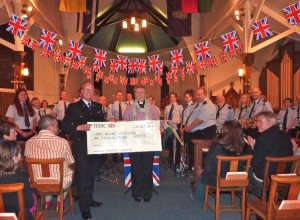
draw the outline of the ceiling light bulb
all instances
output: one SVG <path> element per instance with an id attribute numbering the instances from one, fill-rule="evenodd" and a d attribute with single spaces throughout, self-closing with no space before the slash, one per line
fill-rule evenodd
<path id="1" fill-rule="evenodd" d="M 128 28 L 127 21 L 123 21 L 122 23 L 123 29 L 127 29 Z"/>
<path id="2" fill-rule="evenodd" d="M 131 23 L 133 26 L 136 22 L 135 17 L 131 17 Z"/>
<path id="3" fill-rule="evenodd" d="M 135 27 L 134 30 L 134 31 L 138 32 L 136 31 L 139 31 L 139 27 Z"/>
<path id="4" fill-rule="evenodd" d="M 33 9 L 32 6 L 28 6 L 27 9 L 30 13 Z"/>
<path id="5" fill-rule="evenodd" d="M 61 39 L 58 40 L 59 45 L 63 45 L 63 40 Z"/>
<path id="6" fill-rule="evenodd" d="M 20 17 L 27 18 L 28 18 L 28 15 L 26 14 L 24 14 Z"/>
<path id="7" fill-rule="evenodd" d="M 142 27 L 145 28 L 147 27 L 147 22 L 144 18 L 142 21 Z"/>
<path id="8" fill-rule="evenodd" d="M 135 28 L 139 28 L 139 24 L 137 22 L 135 25 Z"/>
<path id="9" fill-rule="evenodd" d="M 239 15 L 239 10 L 235 10 L 234 13 L 235 15 Z"/>
<path id="10" fill-rule="evenodd" d="M 236 19 L 236 20 L 240 20 L 240 18 L 237 14 Z"/>

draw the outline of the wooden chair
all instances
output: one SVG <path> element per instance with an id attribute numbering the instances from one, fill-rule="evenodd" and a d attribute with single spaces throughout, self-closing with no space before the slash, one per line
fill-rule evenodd
<path id="1" fill-rule="evenodd" d="M 299 147 L 300 141 L 300 131 L 299 129 L 296 133 L 296 137 L 295 140 Z"/>
<path id="2" fill-rule="evenodd" d="M 268 202 L 264 201 L 247 201 L 246 220 L 250 219 L 250 211 L 252 211 L 263 219 L 265 220 L 276 219 L 300 219 L 300 212 L 299 203 L 298 203 L 298 207 L 295 205 L 290 206 L 289 209 L 279 209 L 280 203 L 276 201 L 276 194 L 278 186 L 283 185 L 281 184 L 289 185 L 288 189 L 287 200 L 297 200 L 292 202 L 299 202 L 300 202 L 297 198 L 299 193 L 300 187 L 300 176 L 285 176 L 271 175 L 271 181 L 270 192 Z"/>
<path id="3" fill-rule="evenodd" d="M 38 159 L 26 158 L 25 160 L 28 165 L 28 169 L 29 173 L 31 187 L 36 189 L 38 191 L 38 195 L 41 196 L 41 206 L 43 209 L 44 205 L 44 200 L 46 195 L 56 195 L 60 196 L 60 201 L 59 219 L 61 220 L 67 215 L 70 210 L 73 215 L 73 206 L 72 195 L 71 186 L 67 189 L 63 190 L 63 180 L 64 174 L 63 176 L 64 169 L 63 164 L 64 160 L 63 158 L 51 159 Z M 49 181 L 46 180 L 47 177 L 50 177 L 50 166 L 54 166 L 52 165 L 59 165 L 60 177 L 58 181 L 57 182 L 49 180 Z M 46 179 L 43 181 L 43 182 L 35 180 L 34 169 L 36 164 L 37 165 L 41 166 L 42 173 L 42 177 Z M 64 190 L 68 190 L 70 206 L 68 210 L 64 210 Z"/>
<path id="4" fill-rule="evenodd" d="M 2 194 L 5 193 L 13 193 L 13 192 L 17 193 L 19 205 L 19 212 L 18 219 L 21 220 L 26 220 L 25 213 L 25 206 L 24 199 L 23 195 L 24 183 L 15 183 L 11 184 L 1 184 L 0 187 L 0 213 L 4 213 L 5 212 L 3 198 Z M 34 216 L 34 219 L 37 220 L 43 220 L 43 212 L 36 212 Z"/>
<path id="5" fill-rule="evenodd" d="M 281 157 L 266 157 L 266 163 L 264 173 L 262 191 L 261 197 L 261 201 L 267 201 L 267 193 L 269 189 L 270 183 L 270 177 L 269 173 L 270 167 L 275 166 L 277 165 L 276 170 L 274 174 L 276 174 L 297 173 L 298 174 L 300 170 L 300 154 L 299 156 Z"/>
<path id="6" fill-rule="evenodd" d="M 215 213 L 215 219 L 218 220 L 219 218 L 219 212 L 241 212 L 241 219 L 243 220 L 245 219 L 246 203 L 246 190 L 248 186 L 249 182 L 247 174 L 249 170 L 251 160 L 253 156 L 252 155 L 238 156 L 221 156 L 217 156 L 218 163 L 217 168 L 217 172 L 216 187 L 207 185 L 206 188 L 204 204 L 204 212 L 208 206 Z M 228 172 L 242 172 L 242 171 L 246 172 L 245 177 L 241 179 L 242 175 L 236 175 L 232 178 L 225 178 L 221 176 L 221 169 L 225 162 L 229 164 L 229 168 Z M 231 192 L 231 206 L 220 206 L 220 192 Z M 241 192 L 241 207 L 234 204 L 234 196 L 236 192 Z M 208 204 L 208 197 L 209 193 L 215 200 L 215 206 Z M 239 170 L 240 167 L 243 167 L 243 170 Z"/>
<path id="7" fill-rule="evenodd" d="M 210 140 L 192 140 L 192 142 L 194 145 L 194 183 L 196 183 L 198 178 L 197 173 L 198 175 L 199 169 L 199 168 L 203 168 L 203 152 L 207 152 L 213 140 L 209 139 Z"/>

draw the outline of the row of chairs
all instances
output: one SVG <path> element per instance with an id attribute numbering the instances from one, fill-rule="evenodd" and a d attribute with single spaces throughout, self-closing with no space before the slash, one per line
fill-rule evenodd
<path id="1" fill-rule="evenodd" d="M 71 186 L 67 189 L 63 189 L 63 176 L 64 169 L 63 164 L 64 160 L 63 158 L 53 159 L 36 159 L 26 158 L 25 161 L 28 167 L 28 171 L 29 175 L 31 188 L 36 189 L 39 197 L 40 197 L 40 205 L 41 209 L 43 209 L 45 196 L 50 195 L 56 195 L 60 197 L 59 219 L 62 220 L 70 211 L 73 215 L 73 204 Z M 23 193 L 22 191 L 24 187 L 24 183 L 18 183 L 14 184 L 6 184 L 0 186 L 0 212 L 5 212 L 4 205 L 2 197 L 2 193 L 17 192 L 18 196 L 19 204 L 19 220 L 25 220 L 24 203 Z M 50 167 L 54 165 L 58 165 L 60 174 L 59 175 L 59 179 L 56 181 L 52 179 L 49 179 L 50 175 Z M 38 220 L 44 218 L 45 214 L 48 216 L 55 214 L 58 214 L 53 211 L 45 213 L 45 210 L 37 212 L 34 218 Z M 42 179 L 38 180 L 34 178 L 34 170 L 33 166 L 41 166 L 42 174 Z M 64 191 L 68 190 L 69 202 L 69 208 L 67 209 L 64 208 Z"/>
<path id="2" fill-rule="evenodd" d="M 296 206 L 292 206 L 289 210 L 283 210 L 279 209 L 278 200 L 278 191 L 282 191 L 284 188 L 287 192 L 287 196 L 286 200 L 297 200 L 300 188 L 300 178 L 299 174 L 300 168 L 300 156 L 296 156 L 277 158 L 267 157 L 266 160 L 265 172 L 263 182 L 261 201 L 246 201 L 248 200 L 247 196 L 249 191 L 251 192 L 251 185 L 250 187 L 248 178 L 242 178 L 238 175 L 234 179 L 221 177 L 221 166 L 225 163 L 229 163 L 229 172 L 239 172 L 239 163 L 245 164 L 243 172 L 248 173 L 250 166 L 250 162 L 252 158 L 252 155 L 247 155 L 245 156 L 232 157 L 222 156 L 217 156 L 218 163 L 217 174 L 217 183 L 215 187 L 211 186 L 206 186 L 204 205 L 204 210 L 208 208 L 215 212 L 215 219 L 218 220 L 220 212 L 229 212 L 236 211 L 241 212 L 241 218 L 242 220 L 250 218 L 250 211 L 252 211 L 263 219 L 269 220 L 270 219 L 300 219 L 300 208 Z M 226 192 L 230 192 L 231 196 L 231 205 L 223 206 L 220 205 L 220 194 L 225 191 Z M 269 170 L 273 163 L 277 165 L 275 174 L 283 174 L 290 173 L 294 175 L 284 175 L 278 176 L 274 175 L 268 176 Z M 241 206 L 235 205 L 234 196 L 237 195 L 241 198 Z M 208 204 L 208 198 L 210 194 L 215 200 L 215 204 Z"/>

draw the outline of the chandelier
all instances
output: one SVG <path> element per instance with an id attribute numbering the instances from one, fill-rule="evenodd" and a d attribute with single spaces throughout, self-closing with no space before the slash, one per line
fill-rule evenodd
<path id="1" fill-rule="evenodd" d="M 131 17 L 129 21 L 129 19 L 127 20 L 123 20 L 122 25 L 123 29 L 125 30 L 132 31 L 136 31 L 136 32 L 147 27 L 147 20 L 145 19 L 136 19 L 135 17 Z"/>

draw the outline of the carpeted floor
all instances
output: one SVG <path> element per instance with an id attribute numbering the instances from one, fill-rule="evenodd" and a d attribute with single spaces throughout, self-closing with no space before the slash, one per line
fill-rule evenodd
<path id="1" fill-rule="evenodd" d="M 170 169 L 165 170 L 165 166 L 162 164 L 160 173 L 161 179 L 161 185 L 155 188 L 159 194 L 154 193 L 151 201 L 147 203 L 143 201 L 139 203 L 135 202 L 131 195 L 131 190 L 126 194 L 123 193 L 127 190 L 124 186 L 123 174 L 117 171 L 118 184 L 112 181 L 115 178 L 111 171 L 107 177 L 106 171 L 103 175 L 100 182 L 95 181 L 94 199 L 104 203 L 103 207 L 91 208 L 91 211 L 93 219 L 118 220 L 151 220 L 155 219 L 164 220 L 187 220 L 200 219 L 207 220 L 216 218 L 214 214 L 210 209 L 203 213 L 203 207 L 200 207 L 199 202 L 191 197 L 191 190 L 190 185 L 191 177 L 175 177 L 173 171 Z M 220 213 L 220 220 L 230 220 L 241 219 L 240 213 Z M 69 214 L 66 219 L 81 219 L 81 217 L 77 202 L 74 203 L 75 208 L 73 216 Z M 229 202 L 229 195 L 222 195 L 221 198 L 222 203 Z M 118 167 L 122 168 L 121 162 Z M 253 215 L 251 219 L 255 219 Z"/>

